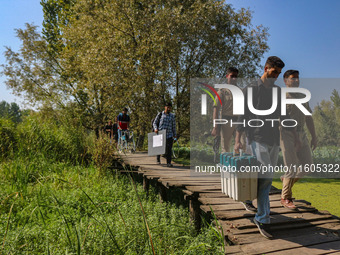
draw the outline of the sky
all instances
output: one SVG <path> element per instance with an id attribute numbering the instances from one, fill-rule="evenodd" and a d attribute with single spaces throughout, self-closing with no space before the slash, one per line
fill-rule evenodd
<path id="1" fill-rule="evenodd" d="M 0 0 L 1 7 L 0 10 L 0 65 L 5 63 L 5 59 L 4 54 L 5 50 L 5 46 L 11 47 L 13 50 L 17 51 L 20 47 L 20 41 L 16 38 L 15 29 L 20 28 L 24 28 L 26 23 L 32 23 L 40 27 L 42 23 L 43 19 L 43 14 L 42 9 L 40 4 L 40 0 Z M 14 102 L 18 103 L 23 108 L 23 100 L 11 94 L 11 90 L 7 89 L 4 83 L 6 78 L 3 75 L 0 79 L 0 101 L 4 100 L 8 102 Z"/>
<path id="2" fill-rule="evenodd" d="M 274 55 L 278 56 L 285 62 L 286 66 L 283 71 L 290 69 L 296 69 L 300 71 L 300 77 L 305 78 L 339 78 L 339 79 L 317 79 L 313 82 L 309 79 L 304 80 L 309 82 L 305 85 L 302 79 L 301 85 L 311 91 L 312 97 L 310 104 L 314 106 L 323 99 L 329 99 L 333 89 L 340 91 L 340 70 L 340 1 L 336 0 L 327 0 L 323 1 L 309 0 L 288 0 L 282 1 L 276 0 L 227 0 L 226 2 L 232 4 L 236 10 L 249 7 L 253 13 L 252 25 L 263 25 L 269 28 L 269 35 L 268 44 L 270 49 L 264 56 L 261 63 L 264 64 L 267 57 Z M 41 27 L 43 16 L 40 0 L 1 0 L 0 19 L 0 64 L 5 64 L 5 59 L 3 53 L 5 50 L 4 46 L 10 46 L 13 50 L 18 50 L 20 46 L 19 40 L 15 36 L 15 28 L 24 28 L 25 23 L 33 23 Z M 7 89 L 4 83 L 5 77 L 0 77 L 0 101 L 16 102 L 23 107 L 23 100 L 11 94 L 11 90 Z"/>
<path id="3" fill-rule="evenodd" d="M 312 96 L 310 104 L 313 107 L 324 99 L 328 100 L 333 90 L 337 89 L 340 93 L 340 1 L 336 0 L 327 0 L 323 1 L 309 0 L 227 0 L 236 10 L 249 7 L 253 14 L 252 25 L 263 25 L 269 28 L 269 37 L 267 42 L 270 49 L 264 56 L 261 63 L 263 66 L 268 56 L 279 56 L 285 63 L 285 67 L 277 82 L 281 87 L 283 83 L 282 78 L 283 73 L 289 69 L 295 69 L 300 71 L 300 78 L 307 78 L 301 80 L 300 86 L 306 88 L 310 91 Z"/>

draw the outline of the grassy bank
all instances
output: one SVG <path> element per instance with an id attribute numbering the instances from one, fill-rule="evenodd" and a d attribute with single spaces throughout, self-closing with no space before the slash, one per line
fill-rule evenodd
<path id="1" fill-rule="evenodd" d="M 1 137 L 5 142 L 1 144 L 2 156 L 0 164 L 0 254 L 174 254 L 220 254 L 224 245 L 220 233 L 208 224 L 204 226 L 201 233 L 197 234 L 189 218 L 188 208 L 168 203 L 160 203 L 156 192 L 152 187 L 147 197 L 140 184 L 134 182 L 131 177 L 117 174 L 106 167 L 112 156 L 108 149 L 111 144 L 102 139 L 97 140 L 79 128 L 70 126 L 66 127 L 50 121 L 44 121 L 35 117 L 26 119 L 22 124 L 14 125 L 7 121 L 0 122 Z"/>
<path id="2" fill-rule="evenodd" d="M 340 179 L 325 179 L 321 178 L 317 179 L 309 179 L 305 178 L 298 181 L 293 187 L 293 196 L 297 199 L 303 199 L 312 203 L 312 206 L 316 207 L 319 210 L 327 210 L 332 214 L 340 217 L 340 206 L 339 202 L 340 198 Z M 278 179 L 273 180 L 273 185 L 281 190 L 282 187 L 282 182 Z"/>
<path id="3" fill-rule="evenodd" d="M 201 235 L 196 235 L 194 228 L 190 221 L 187 208 L 178 207 L 169 203 L 160 203 L 156 193 L 151 191 L 148 198 L 142 190 L 141 185 L 136 184 L 136 192 L 131 181 L 128 177 L 109 174 L 105 176 L 98 175 L 98 169 L 91 167 L 72 166 L 67 164 L 44 162 L 37 163 L 15 161 L 1 165 L 0 197 L 1 201 L 0 214 L 0 239 L 4 240 L 3 253 L 10 254 L 152 254 L 152 248 L 148 232 L 143 218 L 142 207 L 144 211 L 156 254 L 215 254 L 219 252 L 221 241 L 216 230 L 208 226 L 204 227 Z M 143 206 L 139 204 L 138 195 Z"/>

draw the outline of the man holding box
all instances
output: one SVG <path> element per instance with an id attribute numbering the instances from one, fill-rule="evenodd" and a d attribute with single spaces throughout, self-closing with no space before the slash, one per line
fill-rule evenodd
<path id="1" fill-rule="evenodd" d="M 177 135 L 176 134 L 176 128 L 175 115 L 171 113 L 172 106 L 171 102 L 169 102 L 165 104 L 165 109 L 162 113 L 158 114 L 153 123 L 154 132 L 158 135 L 158 131 L 166 129 L 166 151 L 167 167 L 174 167 L 171 163 L 172 157 L 172 151 L 173 139 L 176 139 Z M 160 155 L 157 155 L 157 164 L 160 164 Z"/>
<path id="2" fill-rule="evenodd" d="M 264 68 L 264 72 L 260 79 L 248 86 L 252 88 L 252 100 L 254 108 L 258 110 L 267 110 L 271 108 L 273 103 L 273 88 L 278 89 L 278 106 L 274 112 L 265 116 L 261 115 L 257 115 L 251 112 L 245 103 L 245 113 L 243 116 L 239 116 L 238 122 L 247 121 L 251 119 L 259 119 L 264 121 L 264 125 L 259 127 L 246 127 L 239 125 L 237 129 L 234 149 L 237 151 L 242 148 L 241 137 L 243 131 L 246 131 L 247 137 L 253 152 L 259 162 L 264 166 L 276 166 L 278 158 L 280 139 L 279 122 L 266 122 L 265 119 L 282 119 L 281 114 L 281 94 L 280 87 L 274 84 L 285 64 L 281 59 L 275 56 L 271 56 L 267 60 Z M 254 222 L 263 236 L 269 239 L 273 237 L 270 233 L 270 207 L 269 194 L 272 184 L 273 172 L 267 172 L 259 173 L 258 180 L 257 211 L 254 220 Z M 299 145 L 298 137 L 295 129 L 292 129 L 295 140 Z M 247 88 L 244 90 L 245 102 L 248 102 Z"/>

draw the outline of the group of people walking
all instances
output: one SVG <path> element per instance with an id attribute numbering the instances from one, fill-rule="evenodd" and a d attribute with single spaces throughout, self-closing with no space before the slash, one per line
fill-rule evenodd
<path id="1" fill-rule="evenodd" d="M 246 127 L 242 125 L 235 127 L 224 125 L 221 130 L 222 144 L 222 152 L 226 152 L 230 151 L 231 141 L 234 133 L 236 132 L 234 150 L 238 151 L 245 148 L 245 141 L 250 148 L 252 153 L 263 166 L 276 166 L 278 161 L 279 150 L 281 146 L 284 162 L 286 166 L 295 166 L 289 169 L 296 169 L 297 166 L 308 164 L 312 164 L 312 153 L 311 149 L 315 149 L 317 145 L 317 139 L 312 116 L 305 116 L 296 105 L 287 105 L 287 115 L 281 116 L 281 94 L 280 87 L 274 84 L 286 64 L 278 57 L 272 56 L 267 59 L 262 76 L 250 84 L 243 90 L 245 102 L 248 102 L 247 88 L 252 87 L 252 100 L 254 107 L 258 110 L 267 110 L 271 108 L 273 99 L 273 88 L 277 88 L 279 97 L 277 109 L 272 114 L 265 116 L 260 116 L 252 113 L 245 104 L 245 114 L 241 116 L 233 116 L 233 98 L 231 92 L 226 89 L 220 89 L 218 93 L 224 104 L 217 103 L 214 112 L 213 118 L 220 118 L 236 121 L 239 123 L 244 120 L 257 119 L 293 119 L 297 121 L 297 126 L 293 128 L 287 128 L 280 126 L 279 122 L 272 123 L 264 121 L 264 125 L 260 127 Z M 274 172 L 259 173 L 258 184 L 257 207 L 256 209 L 251 201 L 243 201 L 242 203 L 247 211 L 256 211 L 254 222 L 263 236 L 267 238 L 272 238 L 270 227 L 270 208 L 269 193 L 271 188 Z M 299 180 L 304 174 L 303 169 L 298 168 L 298 171 L 289 171 L 280 177 L 283 183 L 281 198 L 281 205 L 289 209 L 295 209 L 296 207 L 293 202 L 292 192 L 292 188 L 295 182 Z M 288 87 L 299 87 L 299 70 L 287 70 L 283 76 L 284 83 Z M 238 68 L 231 67 L 227 71 L 227 77 L 228 83 L 237 86 Z M 289 93 L 286 98 L 297 98 L 301 96 L 299 93 Z M 306 124 L 311 136 L 311 145 L 309 142 L 305 130 Z M 217 129 L 213 129 L 212 135 L 217 136 Z M 306 103 L 303 105 L 311 112 L 310 106 Z M 243 133 L 247 138 L 242 142 Z"/>
<path id="2" fill-rule="evenodd" d="M 124 108 L 122 112 L 118 115 L 115 123 L 112 122 L 112 120 L 109 120 L 107 124 L 106 124 L 104 128 L 104 132 L 108 135 L 110 139 L 114 139 L 117 143 L 122 134 L 123 131 L 127 131 L 129 130 L 130 116 L 126 113 L 128 113 L 128 109 L 126 108 Z"/>
<path id="3" fill-rule="evenodd" d="M 172 162 L 171 164 L 172 159 L 172 155 L 171 150 L 172 152 L 173 141 L 177 139 L 175 114 L 171 113 L 172 109 L 172 102 L 167 102 L 164 107 L 164 111 L 158 113 L 156 117 L 152 121 L 152 129 L 157 135 L 160 130 L 166 130 L 166 153 L 165 155 L 167 164 L 165 165 L 168 167 L 173 167 Z M 124 108 L 122 112 L 117 116 L 117 122 L 113 123 L 110 119 L 104 128 L 105 133 L 112 139 L 118 142 L 120 137 L 121 137 L 123 132 L 129 130 L 130 120 L 130 116 L 126 113 L 128 113 L 128 108 Z M 157 164 L 161 164 L 161 158 L 159 154 L 157 157 Z"/>
<path id="4" fill-rule="evenodd" d="M 252 87 L 252 97 L 253 107 L 259 110 L 267 110 L 271 108 L 273 101 L 273 88 L 278 89 L 278 106 L 276 110 L 267 116 L 262 116 L 252 113 L 245 104 L 245 114 L 238 116 L 233 115 L 233 95 L 228 89 L 221 89 L 217 92 L 222 101 L 216 100 L 217 104 L 214 106 L 213 119 L 220 118 L 240 123 L 245 120 L 255 119 L 259 120 L 272 119 L 294 119 L 298 125 L 292 128 L 282 127 L 279 122 L 268 122 L 264 121 L 262 126 L 254 127 L 223 125 L 220 130 L 213 128 L 212 132 L 213 136 L 221 135 L 222 153 L 231 151 L 231 142 L 234 135 L 235 141 L 233 150 L 238 151 L 245 148 L 246 144 L 259 163 L 265 166 L 277 166 L 280 146 L 285 165 L 294 167 L 288 169 L 294 169 L 298 166 L 312 163 L 312 151 L 317 147 L 317 139 L 312 116 L 306 115 L 295 105 L 287 105 L 286 116 L 281 116 L 281 90 L 275 83 L 286 64 L 278 57 L 272 56 L 267 59 L 262 76 L 255 80 L 243 90 L 245 102 L 248 102 L 247 88 Z M 274 171 L 269 171 L 264 173 L 259 173 L 258 180 L 257 209 L 251 201 L 243 201 L 244 208 L 249 211 L 256 211 L 254 221 L 263 237 L 272 238 L 270 227 L 270 208 L 269 193 L 271 188 Z M 166 159 L 167 167 L 172 167 L 171 160 L 173 140 L 177 138 L 175 116 L 172 112 L 172 105 L 169 101 L 164 107 L 164 111 L 158 113 L 152 123 L 153 130 L 157 135 L 160 130 L 166 130 Z M 281 205 L 289 209 L 296 209 L 292 195 L 292 186 L 305 174 L 300 166 L 297 171 L 289 171 L 280 177 L 283 183 L 281 198 Z M 287 88 L 297 88 L 300 84 L 298 70 L 287 70 L 282 77 Z M 121 132 L 129 129 L 130 118 L 127 114 L 126 107 L 117 118 L 117 140 L 121 136 Z M 226 76 L 229 85 L 238 86 L 237 81 L 239 70 L 234 67 L 229 67 Z M 113 136 L 113 125 L 111 120 L 105 128 L 106 132 Z M 291 99 L 301 97 L 299 93 L 289 93 L 286 97 Z M 311 142 L 309 142 L 305 130 L 305 125 L 311 134 Z M 303 106 L 310 112 L 312 112 L 307 102 Z M 158 155 L 156 163 L 161 164 L 160 155 Z"/>

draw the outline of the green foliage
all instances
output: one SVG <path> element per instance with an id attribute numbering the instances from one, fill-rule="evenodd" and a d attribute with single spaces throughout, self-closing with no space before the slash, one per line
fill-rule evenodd
<path id="1" fill-rule="evenodd" d="M 48 118 L 44 118 L 37 114 L 26 118 L 22 124 L 18 126 L 18 135 L 20 138 L 20 143 L 17 152 L 19 157 L 27 158 L 27 159 L 40 157 L 52 160 L 70 162 L 76 163 L 76 162 L 80 163 L 88 158 L 85 138 L 86 134 L 82 127 L 69 125 L 68 126 L 62 125 L 56 121 Z"/>
<path id="2" fill-rule="evenodd" d="M 40 4 L 41 3 L 44 14 L 43 27 L 42 33 L 44 37 L 48 43 L 48 48 L 50 53 L 56 55 L 62 50 L 65 45 L 62 41 L 62 28 L 68 24 L 68 20 L 71 15 L 70 10 L 75 0 L 41 0 Z"/>
<path id="3" fill-rule="evenodd" d="M 5 101 L 1 101 L 0 104 L 0 117 L 5 118 L 11 119 L 13 122 L 18 123 L 22 121 L 22 112 L 17 104 L 13 102 L 11 103 L 10 104 Z"/>
<path id="4" fill-rule="evenodd" d="M 149 197 L 143 192 L 141 184 L 137 184 L 136 192 L 128 178 L 123 176 L 98 175 L 98 169 L 93 167 L 73 166 L 67 163 L 31 162 L 18 160 L 1 166 L 0 177 L 0 229 L 4 230 L 9 223 L 8 232 L 0 231 L 0 239 L 6 241 L 2 253 L 21 254 L 29 253 L 34 254 L 63 254 L 67 253 L 88 254 L 150 254 L 149 238 L 145 228 L 140 206 L 137 197 L 137 192 L 142 203 L 155 248 L 156 254 L 221 254 L 220 239 L 216 234 L 216 230 L 207 226 L 203 227 L 201 234 L 196 235 L 194 227 L 190 222 L 188 210 L 169 203 L 160 203 L 154 189 L 150 189 Z"/>
<path id="5" fill-rule="evenodd" d="M 93 162 L 99 169 L 102 174 L 106 171 L 108 167 L 112 166 L 112 162 L 113 162 L 115 158 L 116 146 L 117 146 L 115 142 L 109 138 L 106 134 L 101 132 L 99 137 L 97 138 L 92 138 L 96 140 L 94 142 L 90 148 L 90 152 L 92 156 L 92 160 Z"/>
<path id="6" fill-rule="evenodd" d="M 131 109 L 132 124 L 137 136 L 144 137 L 149 130 L 150 120 L 163 106 L 165 101 L 173 98 L 179 134 L 189 135 L 189 111 L 190 77 L 202 77 L 223 76 L 227 67 L 232 65 L 240 68 L 242 76 L 254 76 L 263 55 L 268 49 L 266 42 L 268 34 L 266 28 L 251 26 L 251 11 L 243 9 L 236 11 L 228 4 L 219 0 L 197 1 L 162 1 L 158 0 L 146 1 L 128 1 L 42 0 L 44 15 L 43 31 L 41 35 L 35 26 L 27 24 L 25 30 L 17 29 L 17 35 L 23 43 L 19 53 L 13 52 L 9 47 L 5 53 L 7 61 L 3 73 L 8 77 L 6 84 L 17 94 L 23 93 L 33 103 L 50 107 L 55 110 L 63 110 L 65 114 L 77 116 L 85 127 L 97 130 L 102 126 L 106 118 L 115 117 L 123 105 Z"/>
<path id="7" fill-rule="evenodd" d="M 15 125 L 11 120 L 0 118 L 0 160 L 2 160 L 9 156 L 13 154 L 16 149 L 17 145 L 17 136 L 15 130 Z"/>
<path id="8" fill-rule="evenodd" d="M 314 163 L 323 164 L 334 164 L 340 162 L 340 150 L 338 147 L 334 147 L 329 146 L 325 147 L 320 147 L 316 149 L 313 153 L 313 157 Z"/>
<path id="9" fill-rule="evenodd" d="M 316 132 L 318 137 L 319 145 L 322 146 L 340 146 L 340 97 L 337 91 L 334 90 L 331 97 L 330 101 L 323 100 L 319 105 L 315 107 L 313 117 L 315 124 Z"/>
<path id="10" fill-rule="evenodd" d="M 110 254 L 152 254 L 150 242 L 151 237 L 156 254 L 222 254 L 221 237 L 216 229 L 206 224 L 203 228 L 201 234 L 197 235 L 194 226 L 190 221 L 188 209 L 168 203 L 160 203 L 156 191 L 152 186 L 148 197 L 140 184 L 134 185 L 130 178 L 106 171 L 112 160 L 112 144 L 104 137 L 95 138 L 93 133 L 86 133 L 82 127 L 73 124 L 65 125 L 53 118 L 40 114 L 32 114 L 17 126 L 9 120 L 0 120 L 1 139 L 7 134 L 13 134 L 12 144 L 17 144 L 13 153 L 0 163 L 0 240 L 2 240 L 1 253 L 8 254 Z M 93 164 L 81 164 L 89 154 L 92 153 Z M 146 223 L 150 230 L 150 236 L 146 228 Z"/>

